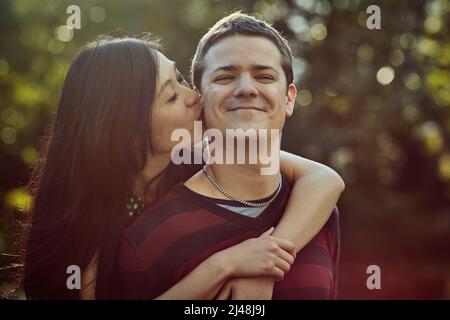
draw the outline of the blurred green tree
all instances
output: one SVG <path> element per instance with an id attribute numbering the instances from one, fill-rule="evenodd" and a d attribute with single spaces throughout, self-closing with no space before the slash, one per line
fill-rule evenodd
<path id="1" fill-rule="evenodd" d="M 38 159 L 39 138 L 54 115 L 63 80 L 73 57 L 79 48 L 99 34 L 120 35 L 136 35 L 149 31 L 162 38 L 166 53 L 186 76 L 197 42 L 210 26 L 227 13 L 240 9 L 269 21 L 287 37 L 293 47 L 296 82 L 299 92 L 294 116 L 288 120 L 284 137 L 285 148 L 298 154 L 327 164 L 338 170 L 346 181 L 347 189 L 340 203 L 343 237 L 340 298 L 450 298 L 450 159 L 449 142 L 450 120 L 450 39 L 448 27 L 450 0 L 396 1 L 379 0 L 377 4 L 381 10 L 381 30 L 370 30 L 366 27 L 367 7 L 374 3 L 364 0 L 231 0 L 155 1 L 47 0 L 43 1 L 19 0 L 2 0 L 0 14 L 0 236 L 0 254 L 17 252 L 17 222 L 26 211 L 30 198 L 24 188 L 32 167 Z M 371 292 L 365 287 L 366 267 L 372 264 L 380 265 L 384 281 L 380 292 Z M 70 30 L 65 26 L 68 5 L 77 4 L 81 11 L 81 30 Z M 0 283 L 7 289 L 14 268 L 5 268 L 14 260 L 14 256 L 0 255 Z"/>

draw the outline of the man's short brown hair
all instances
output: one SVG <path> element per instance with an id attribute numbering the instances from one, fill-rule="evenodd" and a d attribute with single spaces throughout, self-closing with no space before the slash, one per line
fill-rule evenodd
<path id="1" fill-rule="evenodd" d="M 201 91 L 201 81 L 203 73 L 205 69 L 204 63 L 204 59 L 209 49 L 220 40 L 230 36 L 238 35 L 255 36 L 263 37 L 274 43 L 277 47 L 281 54 L 281 64 L 286 77 L 287 85 L 291 84 L 293 81 L 292 52 L 286 39 L 282 37 L 280 33 L 266 22 L 240 12 L 235 12 L 221 19 L 203 36 L 198 45 L 191 66 L 191 79 L 194 86 Z"/>

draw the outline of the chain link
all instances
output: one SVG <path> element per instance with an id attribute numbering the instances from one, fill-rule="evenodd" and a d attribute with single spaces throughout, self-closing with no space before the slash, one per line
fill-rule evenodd
<path id="1" fill-rule="evenodd" d="M 236 201 L 242 204 L 253 207 L 264 207 L 268 205 L 276 198 L 278 194 L 281 189 L 281 180 L 278 186 L 277 190 L 274 196 L 269 200 L 262 203 L 250 202 L 239 198 L 224 191 L 215 180 L 214 178 L 207 173 L 206 169 L 206 165 L 202 168 L 203 172 L 214 187 L 220 192 L 228 198 L 232 200 Z"/>

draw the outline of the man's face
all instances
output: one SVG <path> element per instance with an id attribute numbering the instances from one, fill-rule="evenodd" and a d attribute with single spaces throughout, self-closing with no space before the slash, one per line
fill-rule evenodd
<path id="1" fill-rule="evenodd" d="M 241 128 L 245 130 L 250 128 L 257 129 L 282 129 L 286 117 L 292 114 L 297 90 L 293 84 L 287 85 L 281 62 L 281 54 L 274 43 L 263 37 L 237 35 L 224 38 L 211 47 L 204 58 L 205 69 L 201 81 L 201 91 L 204 109 L 204 115 L 207 128 L 216 128 L 220 130 Z"/>

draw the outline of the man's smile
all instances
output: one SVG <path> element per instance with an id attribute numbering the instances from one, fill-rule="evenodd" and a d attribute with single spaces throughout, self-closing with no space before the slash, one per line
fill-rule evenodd
<path id="1" fill-rule="evenodd" d="M 230 107 L 229 108 L 228 106 L 227 111 L 234 111 L 241 110 L 248 111 L 252 110 L 261 111 L 265 111 L 263 108 L 255 106 L 256 105 L 235 105 Z"/>

